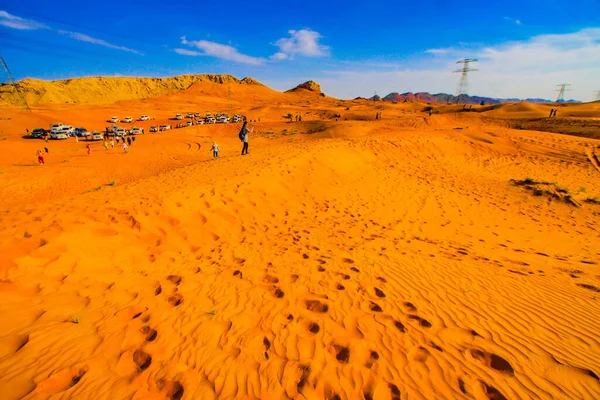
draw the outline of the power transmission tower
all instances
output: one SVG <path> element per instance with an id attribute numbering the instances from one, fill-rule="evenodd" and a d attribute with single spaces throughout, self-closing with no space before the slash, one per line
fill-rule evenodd
<path id="1" fill-rule="evenodd" d="M 556 86 L 560 88 L 554 91 L 560 92 L 559 93 L 556 102 L 563 102 L 565 101 L 564 96 L 566 91 L 570 91 L 570 89 L 567 89 L 567 86 L 572 86 L 569 84 L 560 84 Z"/>
<path id="2" fill-rule="evenodd" d="M 12 74 L 2 55 L 0 53 L 0 65 L 2 68 L 4 73 L 3 74 L 0 81 L 0 85 L 4 86 L 5 85 L 10 85 L 16 94 L 18 102 L 20 103 L 27 112 L 32 112 L 28 104 L 25 99 L 20 92 Z"/>
<path id="3" fill-rule="evenodd" d="M 453 72 L 455 73 L 461 73 L 461 75 L 458 86 L 457 91 L 457 103 L 458 103 L 461 95 L 468 96 L 468 73 L 471 72 L 478 71 L 478 69 L 473 69 L 469 67 L 470 63 L 478 62 L 478 59 L 464 59 L 457 62 L 457 64 L 463 64 L 463 68 L 462 68 Z"/>
<path id="4" fill-rule="evenodd" d="M 597 91 L 596 92 L 596 96 L 595 101 L 596 101 L 600 100 L 600 90 L 599 90 Z"/>

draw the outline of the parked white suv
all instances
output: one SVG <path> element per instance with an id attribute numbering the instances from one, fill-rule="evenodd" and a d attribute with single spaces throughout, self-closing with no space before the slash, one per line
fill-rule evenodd
<path id="1" fill-rule="evenodd" d="M 171 125 L 165 124 L 161 125 L 160 126 L 160 130 L 162 131 L 166 130 L 170 130 L 171 129 Z"/>
<path id="2" fill-rule="evenodd" d="M 128 116 L 126 116 L 123 121 L 125 123 L 132 123 L 133 121 L 132 117 Z"/>
<path id="3" fill-rule="evenodd" d="M 147 115 L 143 115 L 140 117 L 140 121 L 145 121 L 150 120 L 150 117 Z"/>
<path id="4" fill-rule="evenodd" d="M 111 123 L 115 123 L 120 122 L 119 118 L 115 116 L 113 116 L 110 120 Z"/>
<path id="5" fill-rule="evenodd" d="M 130 132 L 131 135 L 137 135 L 142 134 L 142 130 L 141 129 L 137 127 L 133 127 Z"/>
<path id="6" fill-rule="evenodd" d="M 67 134 L 59 131 L 60 132 L 52 132 L 50 133 L 50 137 L 51 139 L 60 140 L 68 139 L 68 138 Z"/>
<path id="7" fill-rule="evenodd" d="M 183 118 L 184 117 L 180 114 L 176 114 L 175 119 L 178 120 L 182 120 Z"/>
<path id="8" fill-rule="evenodd" d="M 55 123 L 51 125 L 51 133 L 55 133 L 59 132 L 63 125 L 62 123 Z"/>

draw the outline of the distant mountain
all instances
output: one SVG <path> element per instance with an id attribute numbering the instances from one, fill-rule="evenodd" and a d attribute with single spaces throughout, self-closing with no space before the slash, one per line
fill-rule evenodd
<path id="1" fill-rule="evenodd" d="M 505 99 L 477 96 L 472 96 L 464 95 L 456 96 L 444 93 L 431 94 L 427 92 L 418 92 L 416 93 L 408 92 L 400 94 L 396 92 L 393 92 L 382 98 L 378 96 L 373 96 L 368 100 L 379 101 L 379 100 L 398 103 L 405 102 L 439 103 L 480 104 L 483 100 L 484 104 L 499 104 L 525 101 L 531 103 L 554 103 L 554 101 L 545 99 L 535 98 L 520 99 L 516 98 L 509 98 Z M 580 101 L 572 100 L 566 100 L 567 103 L 574 103 Z"/>

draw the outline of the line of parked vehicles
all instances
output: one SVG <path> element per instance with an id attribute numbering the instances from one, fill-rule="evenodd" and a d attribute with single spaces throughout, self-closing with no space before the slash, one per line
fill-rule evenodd
<path id="1" fill-rule="evenodd" d="M 32 131 L 30 135 L 33 138 L 44 138 L 48 135 L 50 139 L 59 140 L 64 140 L 74 136 L 85 138 L 89 140 L 103 140 L 102 132 L 94 131 L 90 133 L 85 127 L 79 127 L 75 128 L 70 125 L 65 125 L 62 123 L 58 122 L 51 125 L 49 130 L 42 128 L 37 128 Z"/>
<path id="2" fill-rule="evenodd" d="M 106 132 L 94 131 L 90 132 L 84 127 L 75 127 L 58 122 L 51 125 L 49 130 L 42 128 L 36 128 L 31 132 L 30 137 L 43 139 L 48 135 L 50 139 L 59 140 L 64 140 L 70 137 L 80 137 L 95 141 L 103 140 L 105 134 L 123 137 L 127 135 L 133 135 L 144 134 L 144 128 L 133 127 L 128 130 L 115 124 L 120 122 L 129 123 L 133 123 L 133 117 L 127 116 L 121 121 L 116 115 L 107 120 L 114 125 L 106 128 Z M 186 122 L 176 124 L 175 128 L 182 128 L 188 126 L 206 124 L 229 123 L 238 123 L 242 121 L 243 117 L 237 114 L 230 118 L 229 115 L 218 113 L 213 116 L 207 112 L 203 118 L 200 113 L 188 112 L 185 117 Z M 151 132 L 158 132 L 172 129 L 171 124 L 162 124 L 149 127 Z M 142 115 L 137 121 L 146 121 L 156 119 L 147 115 Z M 174 120 L 184 120 L 183 114 L 176 114 Z"/>
<path id="3" fill-rule="evenodd" d="M 194 113 L 190 112 L 186 114 L 185 119 L 189 119 L 184 123 L 177 123 L 175 128 L 181 128 L 196 125 L 224 123 L 231 123 L 229 122 L 238 123 L 244 119 L 241 115 L 236 114 L 231 118 L 226 114 L 217 114 L 213 117 L 210 113 L 206 113 L 203 118 L 200 113 Z M 154 125 L 150 127 L 150 132 L 158 132 L 172 129 L 171 124 Z M 179 121 L 185 120 L 184 119 L 183 115 L 178 113 L 171 119 Z"/>

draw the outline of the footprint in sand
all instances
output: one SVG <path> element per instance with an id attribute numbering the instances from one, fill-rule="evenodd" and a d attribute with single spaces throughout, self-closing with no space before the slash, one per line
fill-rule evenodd
<path id="1" fill-rule="evenodd" d="M 481 350 L 475 349 L 470 349 L 469 352 L 474 359 L 495 370 L 510 376 L 514 376 L 514 370 L 509 362 L 503 358 L 497 355 L 492 353 L 488 353 Z"/>
<path id="2" fill-rule="evenodd" d="M 385 293 L 381 290 L 377 288 L 374 288 L 375 295 L 381 298 L 385 298 L 386 297 Z"/>
<path id="3" fill-rule="evenodd" d="M 328 311 L 328 305 L 320 302 L 321 301 L 315 300 L 306 300 L 305 303 L 307 309 L 314 312 L 325 313 Z"/>
<path id="4" fill-rule="evenodd" d="M 277 284 L 279 281 L 279 279 L 273 276 L 267 274 L 263 279 L 263 282 L 271 284 Z"/>
<path id="5" fill-rule="evenodd" d="M 358 272 L 356 273 L 360 272 L 359 269 L 358 269 L 355 267 L 351 267 L 351 270 L 354 272 Z"/>
<path id="6" fill-rule="evenodd" d="M 181 294 L 177 293 L 169 297 L 167 301 L 172 305 L 175 307 L 179 306 L 183 301 L 183 297 Z"/>
<path id="7" fill-rule="evenodd" d="M 399 389 L 396 384 L 390 383 L 389 382 L 388 386 L 391 392 L 391 393 L 392 400 L 400 400 L 400 397 L 401 393 Z"/>
<path id="8" fill-rule="evenodd" d="M 167 280 L 168 280 L 173 283 L 173 284 L 177 286 L 181 283 L 182 279 L 180 276 L 176 275 L 169 275 L 168 277 L 167 275 Z"/>
<path id="9" fill-rule="evenodd" d="M 161 293 L 162 293 L 162 289 L 161 285 L 158 285 L 155 289 L 154 295 L 157 296 Z"/>
<path id="10" fill-rule="evenodd" d="M 312 333 L 312 334 L 316 334 L 320 331 L 320 327 L 317 323 L 313 322 L 310 322 L 307 327 L 308 331 Z"/>
<path id="11" fill-rule="evenodd" d="M 382 308 L 377 304 L 373 302 L 371 302 L 370 305 L 370 310 L 376 312 L 382 312 Z"/>
<path id="12" fill-rule="evenodd" d="M 371 351 L 370 356 L 368 360 L 365 364 L 365 367 L 370 368 L 371 368 L 376 361 L 379 360 L 379 354 L 375 351 Z"/>
<path id="13" fill-rule="evenodd" d="M 425 328 L 429 328 L 433 325 L 430 322 L 416 315 L 408 315 L 408 318 L 414 320 L 418 321 L 421 326 Z"/>
<path id="14" fill-rule="evenodd" d="M 133 361 L 135 365 L 137 368 L 137 372 L 140 373 L 144 371 L 151 365 L 152 361 L 152 357 L 147 353 L 141 350 L 136 350 L 133 355 Z"/>
<path id="15" fill-rule="evenodd" d="M 350 349 L 347 347 L 334 344 L 333 346 L 335 350 L 336 354 L 336 359 L 341 363 L 348 363 L 350 358 Z"/>
<path id="16" fill-rule="evenodd" d="M 170 400 L 181 400 L 184 394 L 184 390 L 183 386 L 180 382 L 162 379 L 160 379 L 155 382 L 157 387 L 161 392 L 165 392 L 166 398 Z"/>
<path id="17" fill-rule="evenodd" d="M 270 289 L 270 293 L 275 297 L 277 298 L 281 298 L 284 297 L 285 293 L 279 288 L 275 286 L 274 287 Z"/>
<path id="18" fill-rule="evenodd" d="M 143 326 L 140 330 L 140 332 L 146 336 L 145 340 L 151 342 L 155 340 L 157 336 L 157 331 L 153 329 L 148 326 Z"/>

